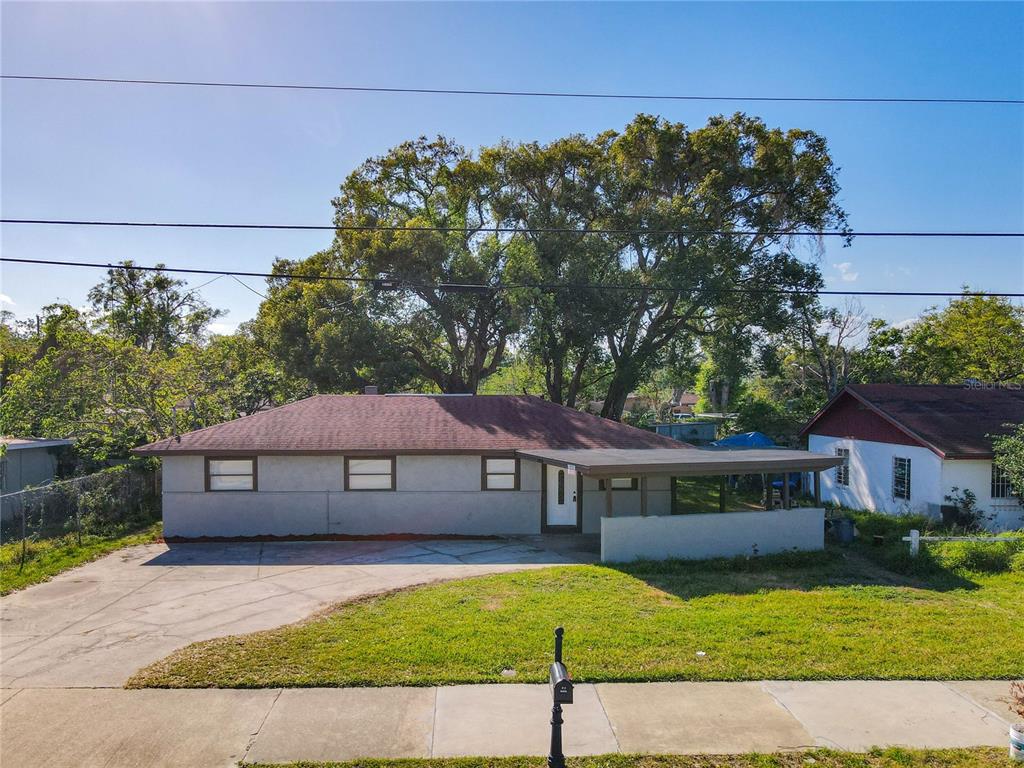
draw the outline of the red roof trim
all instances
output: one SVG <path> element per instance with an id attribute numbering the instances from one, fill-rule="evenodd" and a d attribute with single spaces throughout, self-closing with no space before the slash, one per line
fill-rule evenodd
<path id="1" fill-rule="evenodd" d="M 821 409 L 815 415 L 800 432 L 801 438 L 810 432 L 812 427 L 844 395 L 849 395 L 912 439 L 916 441 L 936 454 L 942 459 L 951 458 L 946 453 L 914 431 L 907 427 L 896 418 L 877 406 L 855 390 L 852 386 L 848 385 L 835 396 Z"/>

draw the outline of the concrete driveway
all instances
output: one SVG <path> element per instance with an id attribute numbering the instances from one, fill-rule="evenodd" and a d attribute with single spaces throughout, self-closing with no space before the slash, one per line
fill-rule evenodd
<path id="1" fill-rule="evenodd" d="M 0 688 L 120 687 L 137 670 L 192 642 L 216 637 L 263 630 L 298 621 L 335 602 L 432 581 L 557 564 L 593 561 L 592 544 L 583 537 L 537 537 L 516 539 L 396 542 L 371 541 L 149 545 L 125 549 L 59 576 L 49 582 L 0 598 Z"/>

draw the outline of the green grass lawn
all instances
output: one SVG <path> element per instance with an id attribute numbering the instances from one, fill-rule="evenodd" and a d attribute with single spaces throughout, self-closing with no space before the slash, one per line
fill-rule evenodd
<path id="1" fill-rule="evenodd" d="M 677 513 L 698 513 L 717 512 L 719 508 L 719 497 L 720 481 L 718 477 L 685 477 L 676 479 L 675 501 Z M 726 511 L 741 511 L 753 509 L 763 509 L 763 497 L 761 491 L 753 490 L 733 489 L 726 486 Z"/>
<path id="2" fill-rule="evenodd" d="M 117 537 L 107 537 L 85 534 L 82 538 L 82 544 L 78 545 L 76 536 L 70 535 L 58 538 L 30 541 L 26 548 L 26 560 L 24 567 L 20 567 L 22 545 L 20 541 L 0 544 L 0 595 L 43 582 L 64 571 L 93 560 L 123 547 L 155 541 L 161 535 L 161 525 L 157 523 L 141 530 Z"/>
<path id="3" fill-rule="evenodd" d="M 1024 635 L 1019 604 L 1024 591 L 1024 572 L 1010 571 L 1005 558 L 995 573 L 957 573 L 928 555 L 909 564 L 897 554 L 865 547 L 761 558 L 697 562 L 640 563 L 623 566 L 564 566 L 429 585 L 345 604 L 301 624 L 194 644 L 137 673 L 129 687 L 265 687 L 417 685 L 546 681 L 554 626 L 566 626 L 566 662 L 577 681 L 614 681 L 804 679 L 1006 679 L 1024 676 Z"/>
<path id="4" fill-rule="evenodd" d="M 921 750 L 892 748 L 864 753 L 854 753 L 825 750 L 815 750 L 768 754 L 726 755 L 611 755 L 567 758 L 568 768 L 811 768 L 936 768 L 995 768 L 1016 765 L 1009 760 L 1006 749 L 981 748 L 967 749 Z M 292 768 L 545 768 L 547 759 L 540 757 L 508 757 L 504 758 L 452 758 L 384 760 L 374 759 L 331 763 L 299 762 L 287 764 Z M 246 764 L 258 768 L 272 768 L 266 764 Z"/>

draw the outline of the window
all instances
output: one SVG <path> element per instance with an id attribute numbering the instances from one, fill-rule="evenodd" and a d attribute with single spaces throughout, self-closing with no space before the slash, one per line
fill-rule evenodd
<path id="1" fill-rule="evenodd" d="M 257 461 L 255 457 L 225 459 L 206 458 L 206 491 L 257 491 Z"/>
<path id="2" fill-rule="evenodd" d="M 1005 470 L 993 463 L 991 469 L 991 498 L 1009 498 L 1014 495 L 1014 490 L 1010 482 L 1009 477 Z"/>
<path id="3" fill-rule="evenodd" d="M 519 460 L 514 458 L 484 458 L 482 460 L 482 490 L 519 490 L 520 481 L 519 470 Z"/>
<path id="4" fill-rule="evenodd" d="M 560 506 L 565 503 L 565 470 L 559 469 L 557 476 L 557 502 Z"/>
<path id="5" fill-rule="evenodd" d="M 611 490 L 638 490 L 638 478 L 610 478 L 611 486 Z M 598 479 L 599 490 L 605 490 L 607 481 L 606 479 Z"/>
<path id="6" fill-rule="evenodd" d="M 837 484 L 843 486 L 849 486 L 850 470 L 849 472 L 850 450 L 846 448 L 836 448 L 835 455 L 843 459 L 843 463 L 835 468 L 835 479 Z"/>
<path id="7" fill-rule="evenodd" d="M 911 460 L 908 458 L 894 457 L 893 462 L 893 468 L 892 491 L 894 499 L 910 500 L 911 496 Z"/>
<path id="8" fill-rule="evenodd" d="M 395 490 L 395 457 L 345 457 L 345 490 L 361 491 L 378 490 Z"/>

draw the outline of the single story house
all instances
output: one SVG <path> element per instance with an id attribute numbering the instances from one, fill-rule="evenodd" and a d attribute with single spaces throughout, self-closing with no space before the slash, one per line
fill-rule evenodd
<path id="1" fill-rule="evenodd" d="M 896 514 L 918 513 L 938 517 L 954 487 L 975 493 L 978 507 L 990 517 L 986 525 L 993 530 L 1011 530 L 1024 527 L 1024 512 L 1004 474 L 993 463 L 993 447 L 989 435 L 1007 432 L 1006 423 L 1024 423 L 1024 388 L 959 385 L 918 385 L 872 384 L 847 386 L 823 407 L 802 430 L 810 451 L 834 455 L 844 462 L 822 477 L 823 500 L 847 507 Z"/>
<path id="2" fill-rule="evenodd" d="M 0 444 L 4 449 L 0 454 L 0 495 L 14 494 L 27 487 L 43 485 L 53 480 L 58 470 L 61 455 L 74 443 L 70 440 L 64 439 L 1 437 Z M 2 500 L 2 519 L 6 520 L 19 513 L 21 503 L 17 495 Z"/>
<path id="3" fill-rule="evenodd" d="M 319 395 L 137 448 L 134 453 L 162 458 L 164 533 L 176 537 L 337 534 L 348 535 L 415 534 L 534 534 L 546 532 L 601 532 L 603 516 L 669 516 L 673 510 L 675 476 L 782 473 L 826 470 L 838 463 L 834 457 L 787 450 L 708 451 L 531 396 L 477 395 L 366 395 Z"/>

